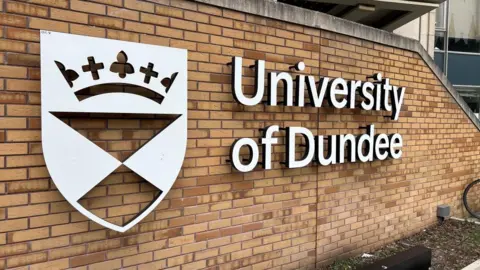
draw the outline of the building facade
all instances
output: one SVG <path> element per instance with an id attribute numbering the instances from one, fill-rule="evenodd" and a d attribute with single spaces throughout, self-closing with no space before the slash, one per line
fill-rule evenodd
<path id="1" fill-rule="evenodd" d="M 436 15 L 437 11 L 436 9 L 424 15 L 394 30 L 394 33 L 400 35 L 417 40 L 418 40 L 431 56 L 433 59 L 435 50 L 435 35 Z"/>
<path id="2" fill-rule="evenodd" d="M 436 16 L 436 11 L 445 0 L 400 1 L 354 0 L 339 1 L 337 0 L 277 0 L 280 2 L 322 12 L 337 17 L 387 31 L 393 32 L 399 35 L 418 40 L 433 58 L 434 55 L 435 30 Z"/>
<path id="3" fill-rule="evenodd" d="M 480 111 L 480 82 L 476 73 L 477 67 L 479 60 L 478 55 L 479 51 L 478 44 L 478 13 L 480 5 L 479 1 L 471 0 L 473 1 L 448 1 L 441 5 L 437 16 L 435 46 L 435 60 L 445 73 L 456 88 L 462 95 L 471 108 L 477 115 Z"/>
<path id="4" fill-rule="evenodd" d="M 93 1 L 41 0 L 24 1 L 2 0 L 0 7 L 0 210 L 0 269 L 27 267 L 35 269 L 316 269 L 337 259 L 367 251 L 421 230 L 437 221 L 436 207 L 441 204 L 451 205 L 453 215 L 464 215 L 461 197 L 464 187 L 479 176 L 480 122 L 419 42 L 321 13 L 274 1 L 182 0 L 97 0 Z M 120 78 L 148 70 L 129 69 L 127 54 L 102 48 L 103 55 L 83 59 L 78 66 L 57 65 L 53 70 L 41 70 L 42 36 L 51 32 L 64 33 L 188 50 L 188 119 L 188 137 L 183 165 L 172 188 L 158 206 L 139 223 L 124 233 L 108 229 L 80 213 L 59 189 L 45 163 L 42 133 L 43 80 L 48 72 L 54 72 L 65 82 L 81 82 L 85 76 L 96 80 L 107 72 L 117 72 Z M 263 59 L 267 71 L 314 77 L 313 83 L 324 77 L 367 82 L 379 72 L 394 85 L 406 88 L 396 120 L 386 110 L 340 109 L 326 103 L 315 108 L 311 99 L 304 107 L 287 105 L 268 106 L 260 102 L 253 106 L 240 105 L 232 93 L 232 57 L 243 57 L 244 92 L 254 93 L 256 75 L 250 66 Z M 360 136 L 374 123 L 376 133 L 403 134 L 402 158 L 337 164 L 325 166 L 313 164 L 300 168 L 286 168 L 286 132 L 282 129 L 274 135 L 280 140 L 271 150 L 272 168 L 266 170 L 259 165 L 249 172 L 240 172 L 232 167 L 232 146 L 240 138 L 259 139 L 265 127 L 277 125 L 283 129 L 294 126 L 305 128 L 315 135 L 353 134 Z M 140 148 L 158 130 L 166 126 L 163 120 L 110 115 L 64 115 L 56 116 L 119 160 Z M 118 225 L 136 216 L 157 196 L 149 183 L 122 167 L 80 199 L 79 203 L 98 217 Z M 110 92 L 119 85 L 90 88 L 76 97 Z M 296 144 L 297 158 L 301 158 L 307 142 L 299 136 Z M 121 86 L 121 91 L 138 93 L 138 89 Z M 164 156 L 151 155 L 152 159 L 169 159 L 169 152 Z M 161 83 L 168 88 L 175 77 Z M 111 57 L 113 66 L 101 57 Z M 302 61 L 306 67 L 291 67 Z M 287 97 L 279 93 L 280 102 Z"/>

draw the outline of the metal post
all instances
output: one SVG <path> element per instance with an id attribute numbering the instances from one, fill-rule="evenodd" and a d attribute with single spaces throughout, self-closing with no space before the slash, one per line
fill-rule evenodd
<path id="1" fill-rule="evenodd" d="M 449 52 L 448 54 L 449 48 L 449 12 L 450 4 L 449 6 L 450 0 L 447 0 L 445 3 L 446 7 L 445 5 L 445 29 L 444 34 L 445 32 L 444 40 L 445 44 L 444 45 L 444 73 L 448 78 L 448 58 Z"/>

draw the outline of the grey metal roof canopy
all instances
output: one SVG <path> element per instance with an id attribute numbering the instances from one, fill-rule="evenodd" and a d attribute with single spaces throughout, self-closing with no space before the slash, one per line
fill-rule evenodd
<path id="1" fill-rule="evenodd" d="M 392 31 L 405 24 L 437 8 L 445 0 L 427 0 L 423 1 L 419 0 L 415 1 L 403 0 L 276 0 L 280 2 L 306 8 L 325 13 L 348 20 L 388 31 Z"/>
<path id="2" fill-rule="evenodd" d="M 480 132 L 480 121 L 471 110 L 467 104 L 449 81 L 445 75 L 421 44 L 416 40 L 397 35 L 390 32 L 367 26 L 319 12 L 269 0 L 190 0 L 195 2 L 204 3 L 233 10 L 278 20 L 333 32 L 393 47 L 418 53 L 460 107 Z M 444 0 L 438 0 L 439 3 Z"/>

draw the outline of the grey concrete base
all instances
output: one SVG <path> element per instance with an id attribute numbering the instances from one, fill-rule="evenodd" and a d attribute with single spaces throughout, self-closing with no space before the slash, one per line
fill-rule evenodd
<path id="1" fill-rule="evenodd" d="M 382 30 L 370 27 L 336 17 L 323 13 L 277 2 L 272 0 L 190 0 L 193 1 L 220 7 L 269 18 L 329 31 L 358 38 L 393 47 L 418 53 L 465 113 L 477 128 L 480 132 L 480 121 L 474 114 L 463 99 L 448 80 L 441 70 L 420 43 L 419 41 L 401 36 Z"/>
<path id="2" fill-rule="evenodd" d="M 463 270 L 480 270 L 480 260 L 478 260 L 473 263 L 462 269 Z"/>
<path id="3" fill-rule="evenodd" d="M 473 217 L 464 219 L 465 218 L 450 217 L 450 219 L 459 221 L 466 222 L 474 223 L 478 225 L 480 225 L 480 221 L 478 219 L 474 218 Z"/>

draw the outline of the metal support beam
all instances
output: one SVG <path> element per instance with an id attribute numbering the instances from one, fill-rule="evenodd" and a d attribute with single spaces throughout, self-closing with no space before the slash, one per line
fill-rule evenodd
<path id="1" fill-rule="evenodd" d="M 409 12 L 405 14 L 405 15 L 398 18 L 397 19 L 390 22 L 382 27 L 381 28 L 381 29 L 389 31 L 393 31 L 398 28 L 406 24 L 411 21 L 416 19 L 423 15 L 419 15 L 419 13 L 413 12 Z"/>
<path id="2" fill-rule="evenodd" d="M 371 6 L 359 4 L 341 17 L 347 20 L 359 22 L 358 21 L 372 14 L 377 9 L 373 6 Z"/>
<path id="3" fill-rule="evenodd" d="M 346 9 L 348 9 L 350 6 L 339 4 L 338 5 L 334 5 L 336 6 L 327 12 L 327 13 L 334 16 L 338 16 L 343 13 L 344 13 Z"/>

